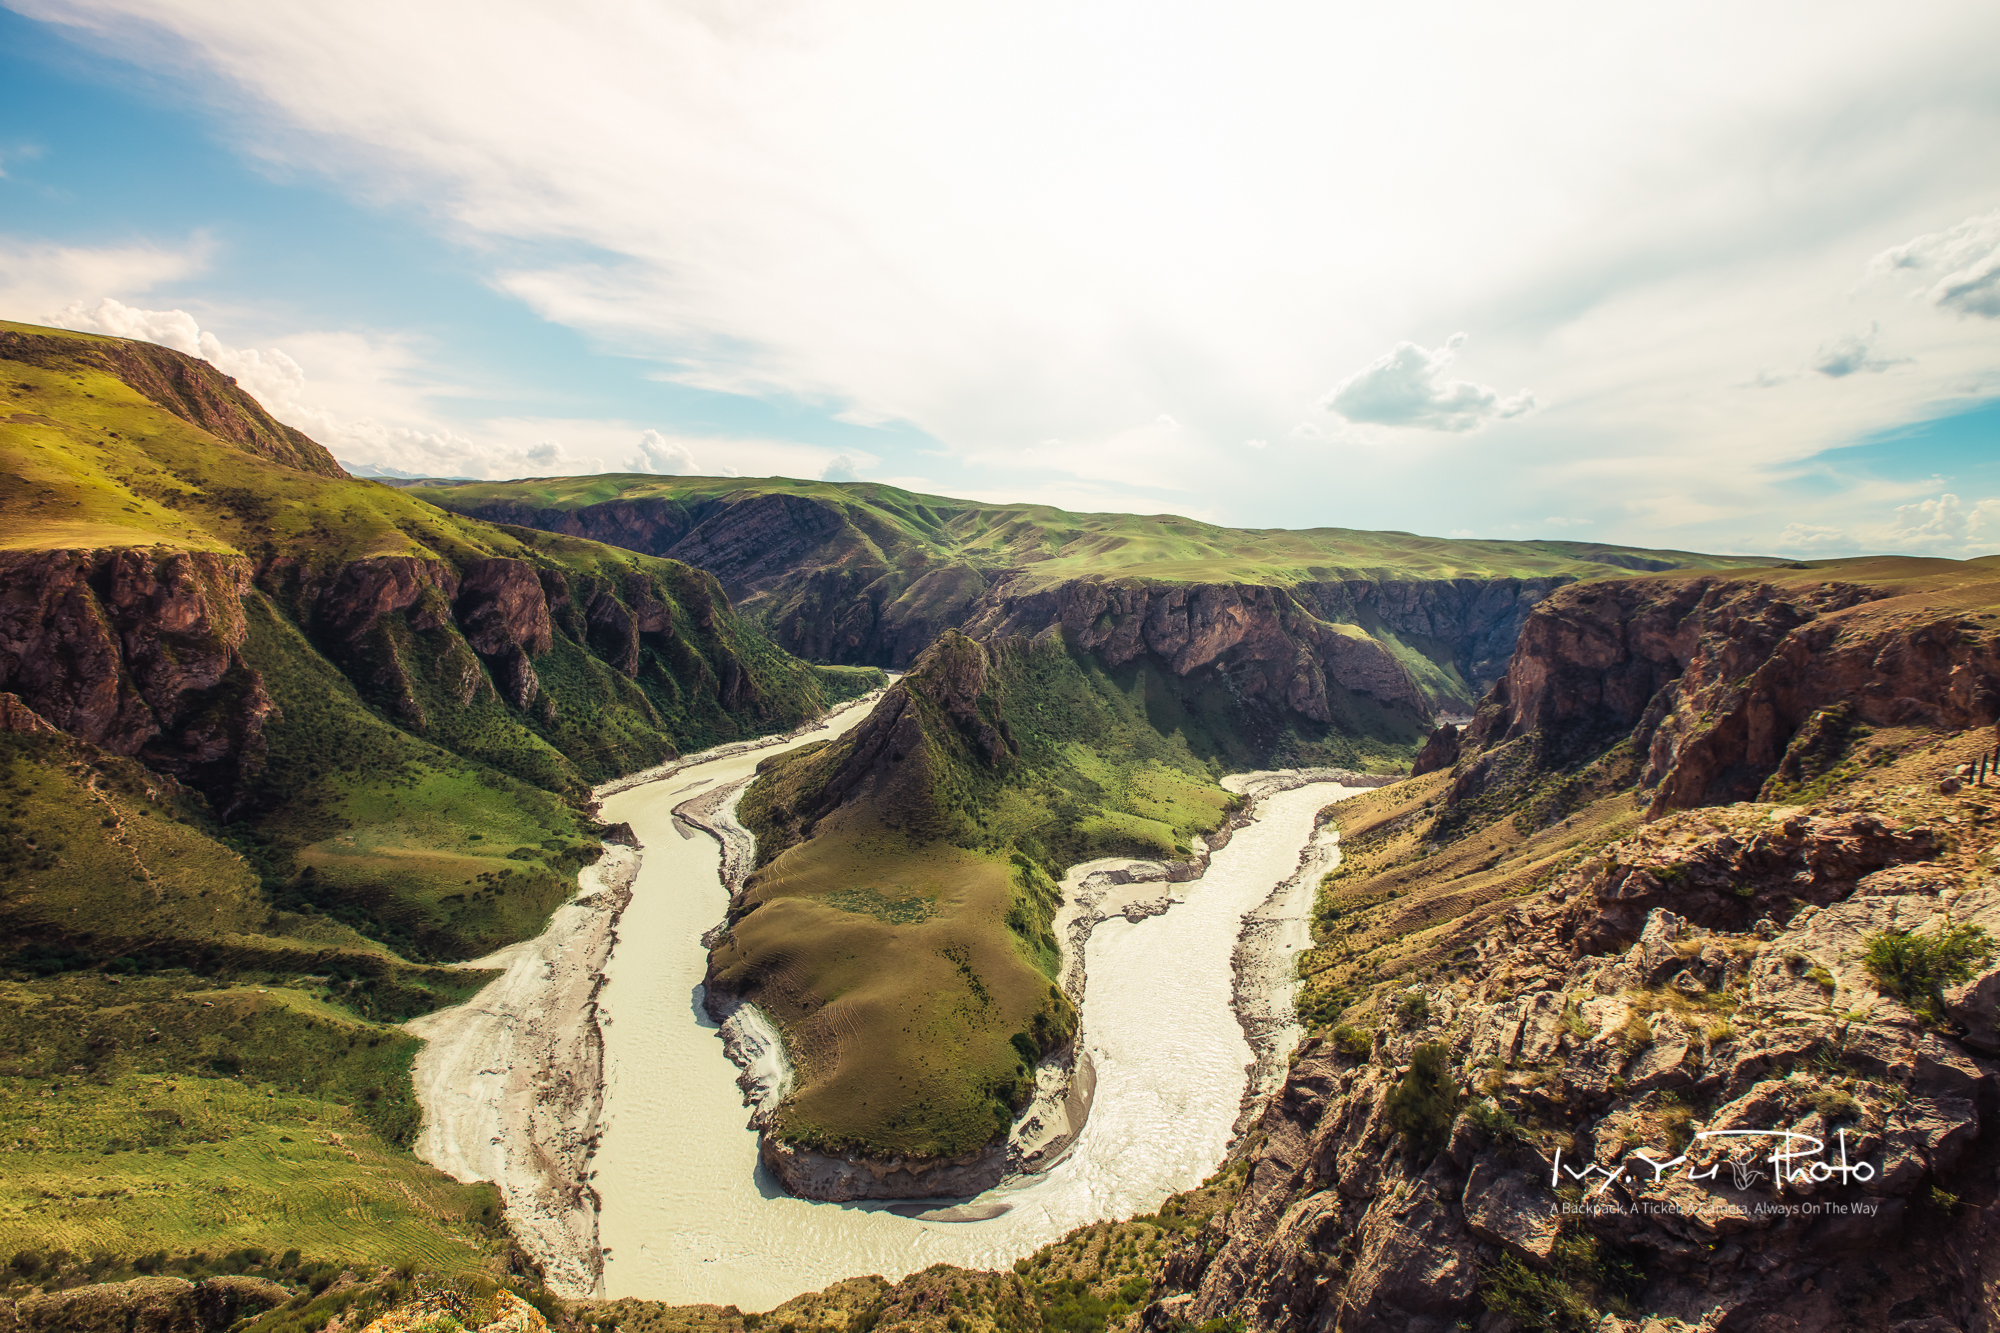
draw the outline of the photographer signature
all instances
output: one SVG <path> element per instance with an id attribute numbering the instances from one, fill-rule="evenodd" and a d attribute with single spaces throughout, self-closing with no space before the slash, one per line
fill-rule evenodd
<path id="1" fill-rule="evenodd" d="M 1776 1139 L 1767 1158 L 1729 1159 L 1734 1187 L 1745 1192 L 1766 1175 L 1754 1167 L 1759 1159 L 1771 1167 L 1772 1194 L 1780 1193 L 1786 1184 L 1809 1185 L 1839 1178 L 1842 1184 L 1872 1180 L 1878 1172 L 1870 1162 L 1849 1163 L 1845 1128 L 1837 1130 L 1838 1160 L 1825 1161 L 1826 1143 L 1811 1135 L 1785 1130 L 1730 1130 L 1697 1132 L 1694 1141 L 1759 1138 Z M 1580 1169 L 1562 1165 L 1562 1150 L 1558 1146 L 1550 1182 L 1552 1188 L 1560 1184 L 1564 1174 L 1580 1184 L 1596 1173 L 1604 1178 L 1588 1194 L 1596 1196 L 1627 1174 L 1629 1163 L 1623 1160 L 1613 1169 L 1592 1163 Z M 1642 1150 L 1629 1154 L 1653 1169 L 1652 1182 L 1659 1182 L 1669 1170 L 1686 1164 L 1685 1178 L 1695 1181 L 1714 1180 L 1722 1167 L 1720 1160 L 1701 1172 L 1690 1163 L 1688 1153 L 1661 1162 Z"/>

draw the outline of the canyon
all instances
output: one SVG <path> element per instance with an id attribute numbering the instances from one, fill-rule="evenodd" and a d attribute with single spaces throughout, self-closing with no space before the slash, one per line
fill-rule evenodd
<path id="1" fill-rule="evenodd" d="M 2000 825 L 2000 559 L 1758 562 L 1576 543 L 1448 542 L 1398 533 L 1237 531 L 1184 520 L 975 504 L 864 483 L 621 477 L 401 486 L 358 480 L 204 363 L 140 343 L 0 325 L 0 1039 L 14 1320 L 235 1320 L 251 1302 L 386 1301 L 409 1255 L 459 1280 L 506 1280 L 571 1328 L 941 1333 L 1886 1328 L 1911 1333 L 1992 1328 Z M 1274 767 L 1340 786 L 1271 791 L 1255 823 L 1241 774 Z M 699 1063 L 701 1124 L 651 1120 Z M 1787 1134 L 1825 1150 L 1792 1159 L 1734 1145 Z M 748 1127 L 717 1021 L 752 1070 Z M 689 762 L 729 769 L 698 793 L 671 776 Z M 799 730 L 867 695 L 837 733 Z M 224 1190 L 227 1217 L 180 1206 Z"/>

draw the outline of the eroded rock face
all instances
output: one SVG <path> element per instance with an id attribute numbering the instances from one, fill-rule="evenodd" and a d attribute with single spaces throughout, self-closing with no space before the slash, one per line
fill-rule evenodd
<path id="1" fill-rule="evenodd" d="M 922 1199 L 967 1198 L 998 1185 L 1006 1173 L 1007 1147 L 1005 1141 L 960 1158 L 893 1160 L 826 1154 L 787 1145 L 768 1133 L 760 1139 L 760 1159 L 795 1197 L 832 1202 L 848 1202 L 865 1199 Z"/>
<path id="2" fill-rule="evenodd" d="M 1754 799 L 1824 709 L 1872 726 L 1928 725 L 1952 730 L 1991 725 L 2000 717 L 2000 631 L 1919 598 L 1906 607 L 1887 589 L 1837 582 L 1793 588 L 1754 578 L 1706 576 L 1591 583 L 1567 588 L 1538 605 L 1522 627 L 1518 649 L 1463 739 L 1465 755 L 1474 755 L 1530 738 L 1555 765 L 1590 756 L 1623 738 L 1643 760 L 1639 782 L 1652 793 L 1652 813 Z M 1477 763 L 1468 763 L 1455 794 L 1474 794 L 1487 775 Z"/>
<path id="3" fill-rule="evenodd" d="M 529 660 L 536 654 L 547 652 L 554 643 L 548 601 L 538 571 L 525 561 L 489 558 L 467 566 L 454 603 L 454 612 L 466 640 L 488 665 L 501 696 L 516 708 L 526 709 L 540 693 L 540 683 Z"/>
<path id="4" fill-rule="evenodd" d="M 1433 732 L 1417 755 L 1412 767 L 1411 776 L 1421 776 L 1428 773 L 1452 768 L 1458 761 L 1461 751 L 1461 730 L 1457 725 L 1448 722 L 1442 724 Z"/>
<path id="5" fill-rule="evenodd" d="M 239 655 L 248 631 L 240 599 L 250 586 L 251 566 L 240 556 L 127 548 L 118 550 L 0 553 L 0 687 L 17 696 L 26 708 L 59 729 L 119 756 L 135 756 L 203 790 L 225 791 L 260 770 L 264 752 L 260 732 L 275 709 L 259 676 Z"/>
<path id="6" fill-rule="evenodd" d="M 1462 982 L 1427 990 L 1427 1019 L 1382 1030 L 1371 1058 L 1358 1061 L 1326 1041 L 1308 1040 L 1264 1114 L 1241 1202 L 1176 1251 L 1166 1266 L 1167 1290 L 1186 1292 L 1185 1322 L 1231 1317 L 1283 1332 L 1497 1327 L 1477 1296 L 1478 1279 L 1509 1261 L 1560 1275 L 1559 1238 L 1583 1239 L 1633 1267 L 1632 1304 L 1669 1327 L 1756 1328 L 1902 1327 L 1897 1311 L 1930 1310 L 1949 1328 L 1985 1327 L 1994 1309 L 1982 1283 L 2000 1227 L 1988 1166 L 2000 1090 L 1986 997 L 2000 992 L 2000 959 L 1947 997 L 1973 1028 L 1962 1037 L 1928 1023 L 1879 985 L 1864 964 L 1870 938 L 1885 930 L 1932 934 L 1948 923 L 1977 925 L 2000 937 L 2000 888 L 1914 876 L 1938 850 L 1934 836 L 1845 815 L 1779 811 L 1769 821 L 1772 837 L 1685 836 L 1702 818 L 1688 813 L 1612 846 L 1478 938 Z M 1520 1138 L 1467 1110 L 1434 1157 L 1412 1156 L 1385 1108 L 1417 1043 L 1444 1042 L 1463 1107 L 1500 1088 L 1562 1131 Z M 1807 1136 L 1826 1147 L 1806 1160 L 1867 1165 L 1868 1171 L 1775 1181 L 1766 1135 L 1774 1129 Z M 1758 876 L 1754 921 L 1713 908 L 1695 868 Z M 1631 901 L 1604 890 L 1645 879 L 1636 927 L 1613 940 L 1599 929 L 1607 908 Z M 1939 1220 L 1934 1189 L 1962 1199 L 1948 1225 Z M 1710 991 L 1734 986 L 1729 1005 L 1703 1004 Z"/>
<path id="7" fill-rule="evenodd" d="M 1241 700 L 1324 724 L 1332 718 L 1329 689 L 1351 691 L 1422 716 L 1438 706 L 1470 707 L 1471 696 L 1501 673 L 1527 611 L 1568 578 L 1324 581 L 1287 586 L 1088 577 L 1051 584 L 1028 564 L 1015 568 L 909 548 L 899 535 L 869 530 L 869 512 L 791 494 L 750 494 L 685 503 L 659 498 L 619 500 L 574 509 L 540 508 L 507 501 L 482 501 L 465 509 L 478 517 L 575 535 L 682 560 L 714 572 L 743 614 L 762 622 L 781 647 L 812 660 L 906 668 L 946 630 L 959 629 L 978 638 L 1040 633 L 1057 623 L 1111 667 L 1149 655 L 1171 673 L 1199 686 L 1218 679 Z M 1453 666 L 1467 685 L 1463 697 L 1438 695 L 1435 683 L 1421 684 L 1363 624 L 1450 647 Z"/>

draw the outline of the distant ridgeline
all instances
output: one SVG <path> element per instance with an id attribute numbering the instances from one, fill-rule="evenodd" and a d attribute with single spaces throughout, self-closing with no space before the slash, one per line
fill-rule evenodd
<path id="1" fill-rule="evenodd" d="M 1406 761 L 1434 713 L 1464 711 L 1502 673 L 1527 610 L 1557 587 L 1581 579 L 1696 566 L 1750 566 L 1768 562 L 1570 542 L 1457 541 L 1342 529 L 1228 529 L 1169 515 L 1076 514 L 1040 505 L 987 505 L 866 483 L 615 475 L 492 483 L 395 482 L 452 511 L 678 558 L 714 572 L 739 609 L 791 652 L 818 661 L 905 667 L 948 627 L 979 637 L 1037 633 L 1054 624 L 1114 672 L 1149 660 L 1186 705 L 1233 738 L 1238 763 Z"/>
<path id="2" fill-rule="evenodd" d="M 880 682 L 879 671 L 805 665 L 736 617 L 716 579 L 681 562 L 448 514 L 412 494 L 348 477 L 319 444 L 276 421 L 207 363 L 149 344 L 0 323 L 0 976 L 0 1084 L 60 1088 L 33 1107 L 0 1086 L 0 1140 L 19 1143 L 0 1192 L 0 1253 L 42 1247 L 75 1182 L 127 1162 L 133 1188 L 62 1231 L 75 1253 L 247 1244 L 392 1260 L 435 1251 L 474 1265 L 493 1244 L 490 1191 L 460 1188 L 397 1152 L 417 1126 L 408 1068 L 415 1041 L 386 1024 L 463 998 L 489 975 L 434 968 L 535 934 L 600 848 L 588 794 L 593 783 L 720 742 L 786 729 Z M 195 1223 L 174 1195 L 179 1177 L 236 1180 L 262 1181 L 231 1198 L 236 1220 Z M 326 1144 L 331 1126 L 353 1151 L 294 1149 L 297 1177 L 324 1176 L 326 1199 L 269 1166 L 276 1142 Z M 232 1100 L 194 1076 L 227 1074 L 261 1090 Z M 340 1221 L 346 1190 L 379 1220 L 371 1230 Z"/>

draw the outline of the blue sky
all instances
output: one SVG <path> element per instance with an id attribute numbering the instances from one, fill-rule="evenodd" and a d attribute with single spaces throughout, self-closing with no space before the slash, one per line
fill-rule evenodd
<path id="1" fill-rule="evenodd" d="M 1249 526 L 1335 525 L 1813 555 L 1896 549 L 1965 556 L 2000 544 L 2000 87 L 1989 77 L 2000 17 L 1981 4 L 1917 4 L 1886 26 L 1873 5 L 1690 5 L 1662 15 L 1540 0 L 1519 8 L 1165 4 L 662 3 L 323 5 L 217 0 L 15 0 L 0 12 L 0 316 L 146 336 L 208 356 L 351 464 L 481 477 L 621 470 L 860 477 L 953 494 L 1199 517 Z"/>

